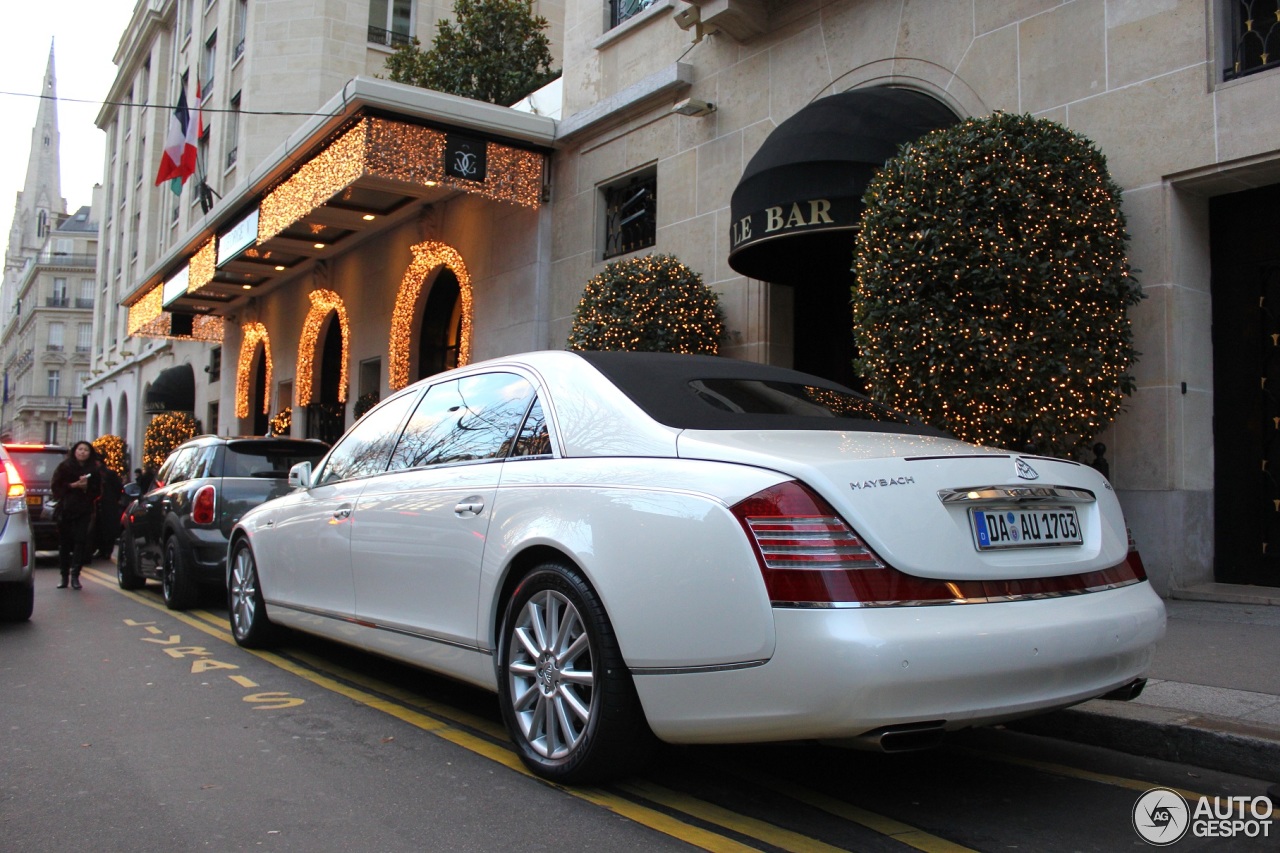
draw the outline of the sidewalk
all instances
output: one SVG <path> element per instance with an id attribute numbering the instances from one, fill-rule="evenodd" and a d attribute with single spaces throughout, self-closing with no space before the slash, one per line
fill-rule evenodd
<path id="1" fill-rule="evenodd" d="M 1009 724 L 1010 728 L 1046 736 L 1087 743 L 1164 760 L 1178 761 L 1280 784 L 1280 588 L 1210 585 L 1178 592 L 1173 600 L 1166 600 L 1169 628 L 1158 648 L 1145 691 L 1133 701 L 1094 700 L 1066 710 Z"/>

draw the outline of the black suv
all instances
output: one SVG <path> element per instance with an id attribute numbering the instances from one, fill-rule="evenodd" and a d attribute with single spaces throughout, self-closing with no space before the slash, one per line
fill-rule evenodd
<path id="1" fill-rule="evenodd" d="M 191 439 L 174 450 L 162 465 L 152 490 L 141 496 L 135 483 L 125 487 L 126 497 L 134 499 L 124 513 L 117 557 L 117 580 L 122 589 L 142 588 L 148 578 L 161 581 L 165 603 L 171 609 L 184 609 L 196 603 L 202 588 L 224 588 L 228 533 L 248 509 L 292 490 L 287 481 L 289 469 L 297 462 L 318 462 L 330 446 L 318 440 L 274 437 L 223 437 L 208 435 Z"/>
<path id="2" fill-rule="evenodd" d="M 59 445 L 14 443 L 3 445 L 10 459 L 17 468 L 26 487 L 26 501 L 35 550 L 42 551 L 56 551 L 59 547 L 59 535 L 52 515 L 56 503 L 51 494 L 51 482 L 54 471 L 70 452 L 68 447 Z"/>

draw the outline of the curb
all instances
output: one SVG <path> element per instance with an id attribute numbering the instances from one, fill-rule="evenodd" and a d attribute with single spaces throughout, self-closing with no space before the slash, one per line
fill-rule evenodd
<path id="1" fill-rule="evenodd" d="M 1040 716 L 1004 723 L 1006 729 L 1098 746 L 1122 752 L 1192 765 L 1271 782 L 1280 781 L 1280 732 L 1273 727 L 1249 725 L 1235 720 L 1179 710 L 1094 699 L 1082 705 Z"/>

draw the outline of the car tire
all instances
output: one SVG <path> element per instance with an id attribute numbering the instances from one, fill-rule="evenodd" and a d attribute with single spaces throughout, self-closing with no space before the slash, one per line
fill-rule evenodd
<path id="1" fill-rule="evenodd" d="M 163 553 L 162 586 L 163 597 L 167 608 L 173 610 L 186 610 L 198 601 L 199 589 L 186 566 L 176 536 L 172 535 L 166 540 Z"/>
<path id="2" fill-rule="evenodd" d="M 238 645 L 247 648 L 265 648 L 271 646 L 278 632 L 269 619 L 252 550 L 247 541 L 241 539 L 234 547 L 230 562 L 227 589 L 227 602 L 231 632 Z"/>
<path id="3" fill-rule="evenodd" d="M 499 696 L 504 722 L 522 760 L 535 774 L 559 783 L 583 784 L 632 774 L 652 755 L 654 742 L 607 613 L 594 590 L 576 570 L 557 561 L 539 565 L 520 582 L 507 606 L 499 634 Z"/>
<path id="4" fill-rule="evenodd" d="M 20 622 L 29 620 L 32 616 L 34 605 L 34 587 L 24 583 L 14 583 L 12 584 L 0 584 L 0 622 Z"/>
<path id="5" fill-rule="evenodd" d="M 118 541 L 117 554 L 117 581 L 120 588 L 126 590 L 136 590 L 145 586 L 146 578 L 137 571 L 137 561 L 136 546 L 131 537 L 123 534 Z"/>

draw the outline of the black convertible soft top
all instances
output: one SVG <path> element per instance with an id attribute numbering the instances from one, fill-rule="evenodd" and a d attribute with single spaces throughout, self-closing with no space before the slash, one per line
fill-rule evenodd
<path id="1" fill-rule="evenodd" d="M 610 351 L 578 353 L 657 422 L 679 429 L 724 430 L 800 430 L 867 431 L 945 436 L 945 433 L 888 408 L 837 383 L 791 369 L 715 356 Z"/>

